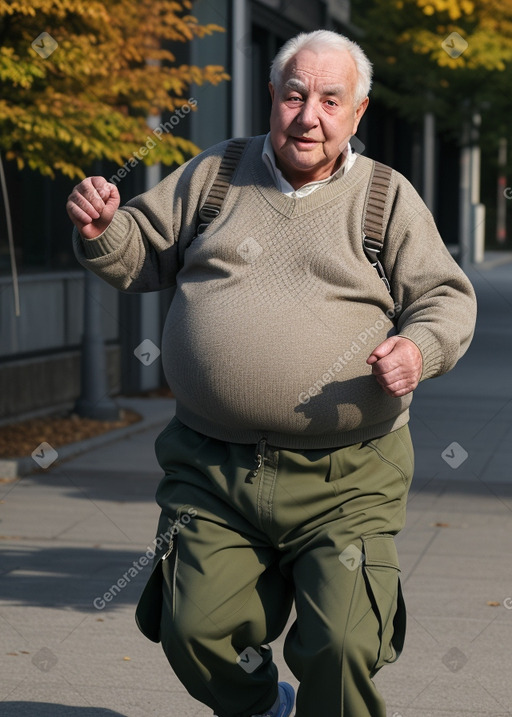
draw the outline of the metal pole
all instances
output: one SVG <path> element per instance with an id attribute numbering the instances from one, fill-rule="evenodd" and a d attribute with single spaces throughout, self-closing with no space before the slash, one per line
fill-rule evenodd
<path id="1" fill-rule="evenodd" d="M 93 419 L 111 421 L 118 420 L 120 415 L 119 409 L 109 396 L 105 351 L 101 328 L 101 280 L 94 274 L 86 269 L 84 281 L 84 321 L 81 358 L 81 393 L 75 404 L 74 411 L 80 416 Z"/>
<path id="2" fill-rule="evenodd" d="M 435 152 L 435 118 L 433 113 L 429 112 L 424 114 L 423 135 L 423 200 L 432 213 L 434 213 L 434 190 Z"/>
<path id="3" fill-rule="evenodd" d="M 481 159 L 480 138 L 481 116 L 477 111 L 472 115 L 471 142 L 471 175 L 470 179 L 471 187 L 471 261 L 474 263 L 480 263 L 484 261 L 485 244 L 485 205 L 481 204 L 480 196 Z"/>
<path id="4" fill-rule="evenodd" d="M 2 195 L 4 199 L 6 223 L 9 249 L 11 265 L 11 271 L 13 287 L 13 293 L 15 316 L 19 318 L 20 314 L 19 286 L 14 243 L 14 239 L 10 209 L 9 197 L 7 190 L 7 184 L 4 171 L 2 159 L 0 154 L 0 187 Z"/>
<path id="5" fill-rule="evenodd" d="M 472 204 L 480 204 L 480 186 L 481 164 L 480 138 L 481 116 L 479 113 L 474 113 L 472 117 L 471 140 L 471 200 Z"/>
<path id="6" fill-rule="evenodd" d="M 496 235 L 497 243 L 503 245 L 506 241 L 506 208 L 507 198 L 506 175 L 507 153 L 507 138 L 501 137 L 499 144 L 498 163 L 499 169 L 497 199 L 497 220 Z M 509 198 L 511 198 L 511 193 L 509 192 Z"/>
<path id="7" fill-rule="evenodd" d="M 471 228 L 471 190 L 470 183 L 471 165 L 470 130 L 469 122 L 465 121 L 463 129 L 463 140 L 460 155 L 459 213 L 459 263 L 465 272 L 470 266 Z"/>
<path id="8" fill-rule="evenodd" d="M 234 0 L 232 7 L 232 23 L 233 29 L 231 54 L 232 52 L 232 80 L 231 84 L 232 90 L 232 137 L 242 137 L 250 134 L 249 119 L 250 99 L 250 66 L 251 44 L 249 6 L 247 0 Z"/>

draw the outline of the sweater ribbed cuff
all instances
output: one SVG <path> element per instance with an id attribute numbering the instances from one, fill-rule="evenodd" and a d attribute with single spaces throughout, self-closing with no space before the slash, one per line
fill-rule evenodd
<path id="1" fill-rule="evenodd" d="M 111 222 L 104 232 L 94 239 L 88 239 L 84 238 L 79 235 L 81 243 L 83 247 L 85 257 L 88 259 L 95 259 L 109 254 L 118 249 L 126 239 L 129 229 L 129 223 L 127 218 L 123 212 L 117 211 L 114 216 Z"/>
<path id="2" fill-rule="evenodd" d="M 441 345 L 433 333 L 428 329 L 418 324 L 412 324 L 405 327 L 401 330 L 399 335 L 409 339 L 416 345 L 422 354 L 423 362 L 421 381 L 434 377 L 442 373 L 444 364 L 444 353 Z"/>

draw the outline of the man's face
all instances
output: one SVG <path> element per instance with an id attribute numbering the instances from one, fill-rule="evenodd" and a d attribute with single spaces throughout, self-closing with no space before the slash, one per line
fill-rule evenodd
<path id="1" fill-rule="evenodd" d="M 356 108 L 354 104 L 354 95 L 357 82 L 357 71 L 355 63 L 348 52 L 331 49 L 319 52 L 303 48 L 288 62 L 283 73 L 281 87 L 269 85 L 272 101 L 270 120 L 271 139 L 277 163 L 286 178 L 295 189 L 307 183 L 329 177 L 341 164 L 340 154 L 344 151 L 351 136 L 355 134 L 360 120 L 368 104 L 367 98 Z"/>

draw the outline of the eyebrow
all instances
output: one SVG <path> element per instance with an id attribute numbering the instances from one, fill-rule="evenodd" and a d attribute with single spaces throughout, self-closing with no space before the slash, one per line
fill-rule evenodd
<path id="1" fill-rule="evenodd" d="M 301 92 L 306 92 L 307 90 L 306 85 L 299 80 L 294 78 L 290 78 L 284 83 L 284 87 L 297 90 Z"/>
<path id="2" fill-rule="evenodd" d="M 296 90 L 303 93 L 307 93 L 307 88 L 305 84 L 301 81 L 295 78 L 291 78 L 285 82 L 284 87 Z M 344 94 L 344 90 L 343 86 L 339 85 L 329 85 L 322 88 L 320 94 L 323 95 L 333 95 L 340 96 Z"/>

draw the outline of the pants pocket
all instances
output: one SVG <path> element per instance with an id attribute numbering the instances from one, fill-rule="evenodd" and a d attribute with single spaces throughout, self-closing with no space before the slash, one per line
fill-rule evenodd
<path id="1" fill-rule="evenodd" d="M 412 479 L 414 471 L 414 454 L 408 426 L 406 425 L 399 429 L 374 440 L 369 441 L 365 444 L 367 448 L 373 450 L 375 454 L 381 462 L 395 470 L 400 476 L 405 485 L 408 485 Z"/>
<path id="2" fill-rule="evenodd" d="M 174 596 L 176 578 L 178 546 L 176 534 L 170 538 L 166 551 L 156 559 L 150 576 L 144 588 L 136 607 L 135 618 L 137 625 L 141 632 L 150 640 L 157 643 L 161 641 L 161 621 L 163 602 L 163 595 L 164 581 Z"/>
<path id="3" fill-rule="evenodd" d="M 381 534 L 362 538 L 364 559 L 363 566 L 363 574 L 371 603 L 379 624 L 379 631 L 380 645 L 377 659 L 373 668 L 373 675 L 385 664 L 389 664 L 397 660 L 403 648 L 406 629 L 406 612 L 400 582 L 398 557 L 394 540 L 392 535 Z"/>

